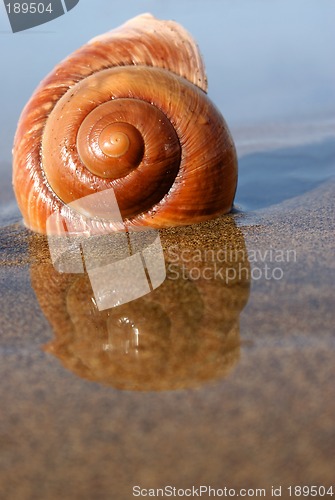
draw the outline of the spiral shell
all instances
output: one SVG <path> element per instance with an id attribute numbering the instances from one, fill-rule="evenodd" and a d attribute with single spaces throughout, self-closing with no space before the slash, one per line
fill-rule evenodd
<path id="1" fill-rule="evenodd" d="M 212 218 L 231 209 L 235 193 L 237 180 L 237 162 L 234 144 L 224 119 L 206 95 L 207 83 L 203 62 L 195 42 L 185 30 L 175 22 L 158 20 L 147 13 L 132 19 L 119 28 L 92 40 L 59 64 L 39 86 L 22 112 L 15 137 L 13 153 L 13 184 L 18 203 L 26 224 L 31 230 L 46 233 L 46 220 L 56 211 L 64 219 L 74 218 L 74 209 L 68 205 L 92 194 L 112 188 L 126 227 L 148 226 L 156 228 L 189 224 Z M 103 213 L 105 224 L 111 231 L 119 227 Z M 93 218 L 102 214 L 90 213 Z"/>

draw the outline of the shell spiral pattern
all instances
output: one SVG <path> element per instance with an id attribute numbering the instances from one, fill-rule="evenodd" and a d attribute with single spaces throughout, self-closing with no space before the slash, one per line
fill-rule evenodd
<path id="1" fill-rule="evenodd" d="M 156 228 L 189 224 L 202 221 L 230 211 L 235 193 L 237 181 L 237 159 L 233 141 L 223 117 L 207 96 L 207 82 L 203 62 L 196 44 L 190 35 L 178 24 L 172 21 L 161 21 L 148 14 L 132 19 L 119 28 L 92 40 L 59 64 L 41 83 L 22 112 L 14 141 L 13 158 L 13 184 L 18 203 L 26 224 L 32 230 L 45 234 L 47 218 L 56 211 L 66 218 L 71 218 L 70 203 L 97 192 L 113 188 L 124 223 L 129 227 L 145 226 Z M 110 221 L 107 225 L 111 231 L 118 228 Z"/>

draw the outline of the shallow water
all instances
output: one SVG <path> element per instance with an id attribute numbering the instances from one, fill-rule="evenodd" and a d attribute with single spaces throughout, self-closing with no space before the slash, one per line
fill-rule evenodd
<path id="1" fill-rule="evenodd" d="M 239 181 L 235 203 L 238 208 L 243 211 L 252 211 L 270 206 L 306 193 L 335 176 L 334 162 L 335 158 L 335 140 L 331 138 L 320 142 L 258 153 L 252 153 L 241 158 L 239 162 Z"/>
<path id="2" fill-rule="evenodd" d="M 258 212 L 256 225 L 245 224 L 237 228 L 233 218 L 225 217 L 201 225 L 161 232 L 168 266 L 172 246 L 177 248 L 181 259 L 170 268 L 170 277 L 155 292 L 123 307 L 99 313 L 92 302 L 92 293 L 86 275 L 60 274 L 52 267 L 45 239 L 29 233 L 21 224 L 8 226 L 0 232 L 1 339 L 0 345 L 3 412 L 0 416 L 5 498 L 19 497 L 22 489 L 22 498 L 56 498 L 60 487 L 65 498 L 91 497 L 98 488 L 107 499 L 112 488 L 119 498 L 129 499 L 133 483 L 148 487 L 171 482 L 182 487 L 191 483 L 199 486 L 204 480 L 217 488 L 222 487 L 222 466 L 226 485 L 233 487 L 261 487 L 270 492 L 274 476 L 285 489 L 294 482 L 304 483 L 307 470 L 310 481 L 330 484 L 332 476 L 334 389 L 333 284 L 334 184 L 328 182 L 304 194 Z M 235 270 L 234 279 L 228 282 L 219 275 L 210 281 L 201 276 L 204 268 L 228 270 L 228 277 Z M 224 261 L 218 251 L 235 249 L 241 251 Z M 119 481 L 115 481 L 116 471 L 123 471 Z M 206 250 L 216 250 L 214 259 Z"/>

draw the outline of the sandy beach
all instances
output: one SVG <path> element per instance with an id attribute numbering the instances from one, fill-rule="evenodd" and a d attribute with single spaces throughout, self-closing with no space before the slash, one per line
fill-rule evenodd
<path id="1" fill-rule="evenodd" d="M 248 214 L 240 213 L 196 226 L 160 231 L 165 253 L 173 244 L 183 249 L 229 248 L 229 243 L 261 257 L 248 268 L 255 274 L 244 275 L 228 286 L 221 280 L 168 280 L 150 296 L 122 312 L 131 315 L 143 334 L 144 348 L 138 363 L 130 362 L 121 350 L 109 357 L 102 347 L 109 340 L 105 316 L 100 313 L 93 319 L 86 301 L 90 296 L 89 284 L 85 279 L 57 273 L 51 265 L 45 238 L 33 235 L 18 222 L 1 229 L 1 411 L 1 498 L 92 498 L 97 491 L 106 492 L 111 488 L 120 500 L 130 498 L 132 484 L 152 488 L 171 483 L 175 485 L 206 484 L 221 488 L 223 474 L 231 487 L 267 488 L 305 483 L 330 485 L 332 480 L 334 393 L 333 285 L 334 183 L 329 181 L 311 191 L 277 205 Z M 258 277 L 265 262 L 272 269 L 281 268 L 275 278 Z M 274 262 L 279 250 L 292 251 L 281 255 L 281 262 Z"/>

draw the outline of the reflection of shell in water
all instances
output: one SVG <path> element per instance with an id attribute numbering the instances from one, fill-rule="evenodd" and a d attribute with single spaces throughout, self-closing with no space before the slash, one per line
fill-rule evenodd
<path id="1" fill-rule="evenodd" d="M 44 312 L 54 329 L 56 338 L 46 346 L 46 350 L 59 358 L 66 367 L 81 377 L 111 385 L 120 389 L 141 390 L 165 390 L 196 386 L 205 381 L 223 377 L 228 373 L 239 358 L 239 314 L 246 303 L 249 291 L 249 280 L 235 280 L 230 286 L 219 280 L 208 280 L 172 279 L 177 267 L 161 286 L 146 296 L 110 310 L 99 312 L 92 301 L 92 291 L 87 275 L 59 275 L 47 260 L 31 266 L 32 284 Z M 196 230 L 191 229 L 187 239 L 189 251 L 198 238 Z M 243 237 L 235 227 L 235 248 L 241 248 Z M 162 234 L 163 243 L 171 244 L 171 236 Z M 197 269 L 209 264 L 197 262 Z M 43 241 L 40 236 L 33 241 Z M 175 243 L 178 239 L 173 235 L 172 239 Z M 228 265 L 237 266 L 236 261 Z M 185 228 L 186 234 L 191 228 Z"/>

